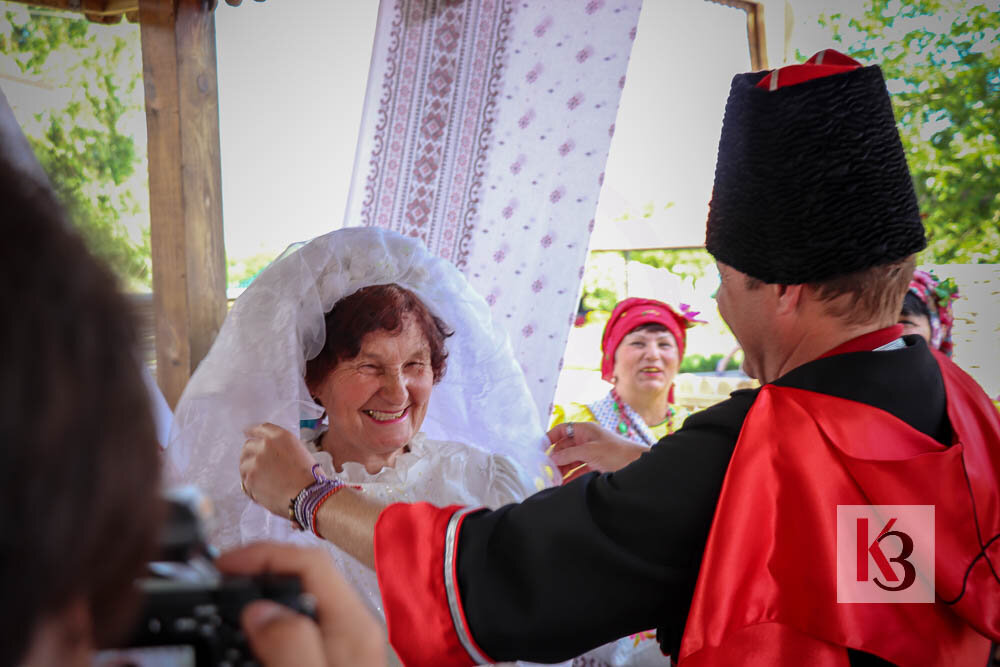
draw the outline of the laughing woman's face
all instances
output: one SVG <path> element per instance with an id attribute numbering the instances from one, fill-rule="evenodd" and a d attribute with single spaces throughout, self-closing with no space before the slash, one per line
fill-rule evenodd
<path id="1" fill-rule="evenodd" d="M 667 331 L 634 330 L 625 336 L 615 352 L 614 376 L 617 378 L 616 385 L 620 393 L 631 395 L 638 393 L 662 393 L 668 391 L 678 371 L 680 361 L 678 347 L 673 334 Z"/>
<path id="2" fill-rule="evenodd" d="M 400 332 L 374 331 L 364 337 L 359 354 L 355 358 L 342 361 L 335 366 L 317 388 L 316 397 L 326 410 L 330 427 L 322 442 L 323 449 L 331 453 L 336 465 L 346 461 L 360 461 L 371 473 L 393 464 L 395 457 L 419 430 L 425 417 L 433 385 L 430 346 L 424 335 L 411 318 L 407 317 Z"/>

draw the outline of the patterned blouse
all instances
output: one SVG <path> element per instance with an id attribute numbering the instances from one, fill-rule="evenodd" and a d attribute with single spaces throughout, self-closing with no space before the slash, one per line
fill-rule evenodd
<path id="1" fill-rule="evenodd" d="M 647 425 L 640 415 L 625 402 L 618 400 L 617 394 L 612 390 L 602 398 L 589 404 L 571 403 L 565 407 L 560 405 L 554 406 L 550 427 L 566 422 L 594 422 L 637 443 L 650 447 L 664 437 L 679 429 L 690 412 L 683 408 L 674 404 L 668 404 L 668 417 L 663 422 L 653 425 Z"/>

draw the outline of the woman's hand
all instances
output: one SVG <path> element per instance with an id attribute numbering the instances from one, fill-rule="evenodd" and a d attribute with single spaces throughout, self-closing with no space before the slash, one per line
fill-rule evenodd
<path id="1" fill-rule="evenodd" d="M 247 438 L 240 457 L 239 471 L 244 490 L 251 499 L 275 514 L 287 518 L 290 501 L 303 489 L 315 481 L 311 471 L 315 461 L 302 442 L 287 430 L 273 424 L 267 423 L 248 428 L 245 432 Z"/>
<path id="2" fill-rule="evenodd" d="M 563 476 L 563 484 L 591 471 L 606 472 L 614 472 L 636 460 L 647 448 L 615 434 L 592 422 L 571 422 L 556 425 L 548 433 L 549 440 L 553 443 L 549 453 L 550 457 L 559 468 Z"/>
<path id="3" fill-rule="evenodd" d="M 273 601 L 259 600 L 248 604 L 241 614 L 241 624 L 256 658 L 266 667 L 285 665 L 300 665 L 304 667 L 383 667 L 386 663 L 386 639 L 381 629 L 350 585 L 336 572 L 328 555 L 321 550 L 274 543 L 256 543 L 223 554 L 215 563 L 222 572 L 241 575 L 272 573 L 298 576 L 304 592 L 312 595 L 316 601 L 316 622 Z"/>

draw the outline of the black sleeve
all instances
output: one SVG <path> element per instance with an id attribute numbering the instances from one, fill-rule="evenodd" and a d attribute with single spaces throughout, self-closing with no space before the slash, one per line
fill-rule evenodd
<path id="1" fill-rule="evenodd" d="M 562 487 L 543 491 L 520 503 L 466 517 L 460 533 L 457 565 L 459 589 L 466 619 L 477 644 L 495 661 L 520 659 L 549 662 L 569 659 L 599 645 L 631 633 L 658 627 L 661 641 L 669 650 L 680 637 L 721 485 L 744 418 L 756 395 L 755 390 L 735 392 L 729 400 L 689 417 L 681 430 L 665 438 L 633 463 L 614 474 L 590 474 Z"/>

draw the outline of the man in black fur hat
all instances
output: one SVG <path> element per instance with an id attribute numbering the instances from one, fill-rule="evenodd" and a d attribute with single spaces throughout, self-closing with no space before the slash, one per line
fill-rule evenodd
<path id="1" fill-rule="evenodd" d="M 925 236 L 881 71 L 827 50 L 801 66 L 735 76 L 725 116 L 706 242 L 722 275 L 718 306 L 745 351 L 747 371 L 763 384 L 690 417 L 679 430 L 639 456 L 633 445 L 593 424 L 561 424 L 551 432 L 560 465 L 588 464 L 595 472 L 496 511 L 419 504 L 382 507 L 349 490 L 331 497 L 317 510 L 317 534 L 349 551 L 378 572 L 391 642 L 406 664 L 464 664 L 513 660 L 559 661 L 619 637 L 656 627 L 661 648 L 685 665 L 746 664 L 983 664 L 989 640 L 1000 638 L 1000 490 L 1000 417 L 975 382 L 916 336 L 903 336 L 895 320 Z M 310 460 L 297 437 L 265 424 L 251 432 L 240 466 L 249 492 L 278 515 L 311 480 Z"/>

